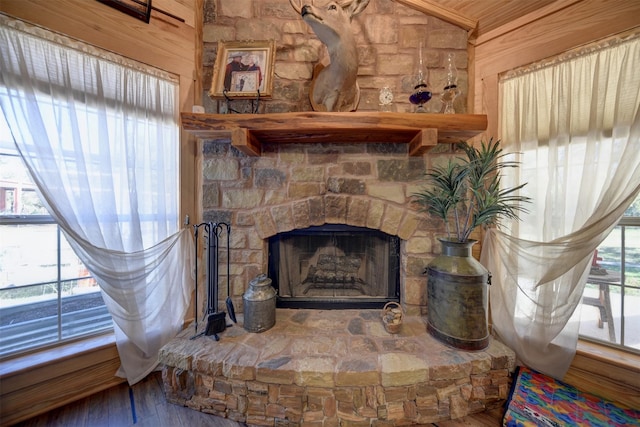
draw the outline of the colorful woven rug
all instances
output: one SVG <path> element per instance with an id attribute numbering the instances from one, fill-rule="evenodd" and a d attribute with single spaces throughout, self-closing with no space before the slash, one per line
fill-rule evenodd
<path id="1" fill-rule="evenodd" d="M 503 426 L 513 427 L 518 426 L 528 427 L 591 426 L 640 426 L 640 411 L 626 408 L 615 403 L 581 391 L 565 383 L 525 367 L 519 367 L 516 372 L 516 377 L 512 385 L 503 421 Z"/>

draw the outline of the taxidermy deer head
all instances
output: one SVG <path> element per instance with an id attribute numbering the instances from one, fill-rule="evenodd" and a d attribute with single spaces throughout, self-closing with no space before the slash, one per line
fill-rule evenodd
<path id="1" fill-rule="evenodd" d="M 358 68 L 358 58 L 355 39 L 350 26 L 352 18 L 361 12 L 367 7 L 369 0 L 356 0 L 344 1 L 340 3 L 332 1 L 322 7 L 318 7 L 308 4 L 301 5 L 299 0 L 289 0 L 294 9 L 313 30 L 316 36 L 326 45 L 331 63 L 325 67 L 320 64 L 316 66 L 311 86 L 310 99 L 315 111 L 354 111 L 358 105 L 360 92 L 356 79 Z"/>

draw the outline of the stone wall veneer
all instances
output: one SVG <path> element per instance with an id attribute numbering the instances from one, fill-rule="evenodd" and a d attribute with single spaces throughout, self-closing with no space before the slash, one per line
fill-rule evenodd
<path id="1" fill-rule="evenodd" d="M 261 158 L 249 158 L 229 146 L 229 141 L 211 140 L 204 143 L 202 162 L 202 220 L 232 223 L 231 282 L 235 307 L 241 307 L 241 297 L 249 281 L 267 269 L 266 239 L 279 232 L 327 223 L 339 223 L 367 227 L 402 238 L 401 285 L 402 303 L 409 314 L 425 312 L 426 277 L 422 275 L 425 265 L 441 251 L 436 238 L 444 233 L 442 224 L 417 215 L 410 196 L 419 189 L 420 178 L 431 164 L 448 159 L 453 154 L 449 146 L 437 147 L 422 157 L 408 157 L 405 144 L 348 145 L 338 140 L 330 144 L 264 145 Z M 448 53 L 455 52 L 461 92 L 456 104 L 459 113 L 466 112 L 467 75 L 467 32 L 463 29 L 390 0 L 372 0 L 367 8 L 351 24 L 359 51 L 358 83 L 362 91 L 358 111 L 378 111 L 378 90 L 387 85 L 394 93 L 394 111 L 403 112 L 414 111 L 408 99 L 414 87 L 418 63 L 418 48 L 422 44 L 429 89 L 435 94 L 427 106 L 431 112 L 440 112 L 441 105 L 438 97 L 445 74 L 444 64 Z M 326 57 L 325 47 L 286 0 L 241 0 L 227 1 L 205 0 L 203 35 L 203 103 L 208 114 L 227 111 L 227 101 L 207 97 L 219 41 L 272 39 L 277 41 L 273 96 L 259 102 L 258 113 L 274 113 L 312 110 L 308 97 L 313 67 Z M 234 100 L 229 107 L 242 111 L 252 111 L 251 101 Z M 313 0 L 319 6 L 325 0 Z"/>
<path id="2" fill-rule="evenodd" d="M 406 144 L 368 144 L 364 145 L 306 144 L 267 146 L 261 158 L 247 158 L 224 141 L 206 141 L 203 146 L 203 220 L 230 223 L 232 228 L 231 267 L 232 295 L 236 308 L 242 311 L 242 295 L 248 284 L 256 275 L 267 271 L 267 239 L 278 233 L 326 224 L 342 224 L 371 228 L 401 238 L 401 285 L 402 304 L 408 314 L 425 314 L 426 277 L 423 273 L 425 267 L 440 249 L 437 239 L 441 232 L 441 224 L 419 213 L 411 201 L 411 195 L 421 187 L 420 179 L 429 163 L 443 157 L 436 154 L 415 159 L 408 157 Z M 438 147 L 446 152 L 450 147 Z"/>
<path id="3" fill-rule="evenodd" d="M 449 52 L 455 52 L 458 72 L 458 84 L 461 94 L 456 100 L 455 107 L 459 113 L 465 113 L 468 88 L 467 65 L 467 32 L 463 29 L 390 0 L 371 0 L 366 9 L 352 21 L 351 28 L 356 38 L 358 53 L 358 82 L 361 92 L 358 111 L 379 111 L 379 90 L 386 85 L 394 94 L 394 112 L 409 112 L 414 110 L 408 99 L 416 83 L 418 60 L 418 46 L 422 43 L 428 85 L 434 96 L 426 106 L 430 112 L 439 113 L 442 106 L 439 96 L 444 86 L 446 57 Z M 208 98 L 217 50 L 217 41 L 276 40 L 276 58 L 273 97 L 260 102 L 259 112 L 274 113 L 312 110 L 308 95 L 314 66 L 319 62 L 328 61 L 326 49 L 304 21 L 295 13 L 288 0 L 205 0 L 203 35 L 204 42 L 203 51 L 203 100 L 206 112 L 221 113 L 227 111 L 226 101 Z M 234 101 L 231 108 L 244 112 L 250 111 L 252 107 L 248 101 Z M 327 0 L 306 1 L 318 5 L 325 4 Z"/>

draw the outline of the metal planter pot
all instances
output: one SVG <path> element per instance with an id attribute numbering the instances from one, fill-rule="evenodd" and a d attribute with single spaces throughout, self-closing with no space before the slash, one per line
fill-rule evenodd
<path id="1" fill-rule="evenodd" d="M 467 350 L 481 350 L 487 347 L 489 343 L 488 322 L 488 295 L 489 273 L 471 254 L 471 250 L 476 241 L 460 242 L 440 239 L 442 246 L 442 254 L 435 258 L 427 267 L 428 280 L 427 289 L 427 303 L 428 331 L 438 340 L 456 348 Z"/>

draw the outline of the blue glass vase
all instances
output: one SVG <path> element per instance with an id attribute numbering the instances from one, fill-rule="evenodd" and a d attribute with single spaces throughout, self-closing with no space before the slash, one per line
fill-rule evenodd
<path id="1" fill-rule="evenodd" d="M 423 105 L 430 100 L 433 94 L 427 89 L 423 60 L 422 42 L 420 42 L 418 53 L 419 57 L 417 78 L 416 80 L 417 84 L 414 86 L 414 90 L 409 99 L 411 103 L 417 106 L 415 113 L 426 113 L 426 110 Z"/>
<path id="2" fill-rule="evenodd" d="M 424 108 L 424 104 L 428 102 L 432 97 L 432 93 L 427 89 L 427 85 L 423 82 L 419 82 L 414 88 L 414 92 L 410 95 L 409 99 L 411 103 L 417 106 L 415 113 L 427 113 L 426 109 Z"/>

